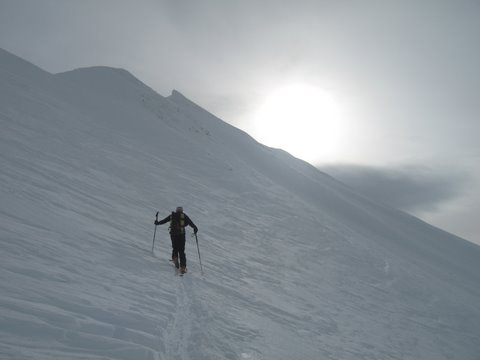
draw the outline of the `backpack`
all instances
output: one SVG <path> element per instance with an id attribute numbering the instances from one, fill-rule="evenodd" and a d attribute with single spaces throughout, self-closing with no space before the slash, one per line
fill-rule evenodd
<path id="1" fill-rule="evenodd" d="M 171 216 L 170 227 L 170 233 L 177 234 L 184 234 L 185 232 L 185 215 L 183 212 L 179 213 L 175 212 L 172 212 Z"/>

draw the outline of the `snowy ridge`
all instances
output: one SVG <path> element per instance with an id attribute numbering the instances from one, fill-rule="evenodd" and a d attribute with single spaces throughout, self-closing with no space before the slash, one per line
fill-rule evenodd
<path id="1" fill-rule="evenodd" d="M 98 67 L 52 75 L 0 49 L 0 359 L 317 359 L 449 359 L 478 360 L 480 349 L 480 248 L 405 214 L 364 199 L 334 179 L 282 151 L 266 147 L 212 115 L 177 92 L 163 98 L 124 70 Z M 199 240 L 205 273 L 201 275 L 194 239 L 187 238 L 188 275 L 179 278 L 167 259 L 170 251 L 167 226 L 157 228 L 155 254 L 151 253 L 155 211 L 164 217 L 179 204 L 199 227 Z"/>

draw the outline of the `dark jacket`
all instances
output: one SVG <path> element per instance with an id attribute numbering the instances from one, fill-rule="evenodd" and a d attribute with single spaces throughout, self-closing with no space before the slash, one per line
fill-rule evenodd
<path id="1" fill-rule="evenodd" d="M 170 222 L 170 226 L 169 230 L 171 234 L 179 235 L 180 234 L 185 234 L 185 227 L 190 226 L 194 229 L 194 233 L 198 233 L 198 228 L 193 222 L 186 214 L 182 212 L 183 213 L 172 212 L 169 216 L 155 223 L 157 225 L 161 225 Z"/>

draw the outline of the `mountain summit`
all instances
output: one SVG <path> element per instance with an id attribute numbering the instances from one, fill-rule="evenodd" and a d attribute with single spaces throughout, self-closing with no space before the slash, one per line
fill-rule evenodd
<path id="1" fill-rule="evenodd" d="M 0 49 L 0 358 L 5 359 L 274 359 L 379 359 L 479 360 L 480 344 L 480 248 L 404 213 L 363 198 L 333 178 L 285 152 L 263 146 L 241 130 L 232 127 L 175 91 L 168 97 L 161 96 L 124 70 L 101 67 L 88 68 L 52 75 Z M 180 204 L 197 225 L 204 274 L 200 270 L 195 241 L 187 236 L 188 275 L 178 277 L 169 261 L 170 243 L 166 226 L 154 228 L 154 213 L 166 216 Z M 156 233 L 155 252 L 151 252 L 154 229 Z"/>

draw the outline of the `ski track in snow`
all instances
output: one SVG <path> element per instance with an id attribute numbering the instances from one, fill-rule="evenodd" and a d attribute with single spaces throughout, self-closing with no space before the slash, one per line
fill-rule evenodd
<path id="1" fill-rule="evenodd" d="M 187 345 L 191 343 L 192 329 L 192 323 L 195 318 L 195 314 L 192 313 L 192 294 L 188 290 L 187 292 L 185 282 L 189 281 L 184 277 L 188 276 L 180 277 L 178 274 L 178 284 L 174 284 L 176 301 L 173 314 L 166 328 L 163 336 L 165 345 L 165 357 L 169 359 L 182 360 L 188 360 L 192 359 L 188 351 Z"/>

